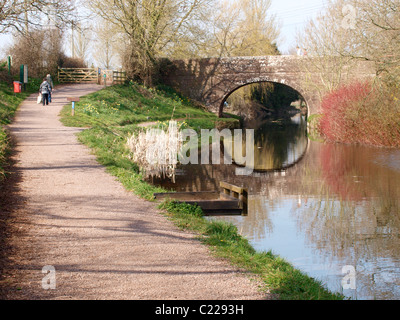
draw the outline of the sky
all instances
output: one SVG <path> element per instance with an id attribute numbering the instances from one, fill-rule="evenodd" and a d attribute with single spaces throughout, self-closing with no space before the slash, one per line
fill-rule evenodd
<path id="1" fill-rule="evenodd" d="M 324 7 L 328 0 L 271 0 L 271 6 L 270 10 L 271 14 L 276 14 L 277 19 L 281 27 L 281 36 L 278 42 L 278 46 L 282 54 L 288 53 L 291 48 L 294 48 L 298 45 L 302 45 L 296 43 L 296 33 L 301 30 L 307 21 L 311 18 L 315 18 Z M 9 36 L 0 35 L 0 59 L 5 58 L 5 48 L 9 46 L 12 42 L 11 37 Z"/>
<path id="2" fill-rule="evenodd" d="M 295 48 L 297 45 L 302 46 L 296 43 L 296 35 L 305 25 L 308 20 L 312 18 L 315 19 L 318 15 L 326 6 L 328 0 L 272 0 L 270 10 L 271 14 L 275 14 L 278 21 L 281 27 L 281 38 L 278 42 L 278 46 L 282 54 L 288 53 L 291 48 Z"/>

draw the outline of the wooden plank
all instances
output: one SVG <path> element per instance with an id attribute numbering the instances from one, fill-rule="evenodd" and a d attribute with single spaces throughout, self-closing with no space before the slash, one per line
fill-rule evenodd
<path id="1" fill-rule="evenodd" d="M 238 201 L 238 199 L 229 194 L 220 193 L 220 199 L 229 200 L 233 200 Z"/>
<path id="2" fill-rule="evenodd" d="M 230 184 L 221 181 L 220 183 L 220 187 L 224 189 L 232 191 L 239 194 L 243 193 L 244 188 L 240 187 Z"/>
<path id="3" fill-rule="evenodd" d="M 247 214 L 243 214 L 241 210 L 240 209 L 238 210 L 228 210 L 230 211 L 223 210 L 205 211 L 204 214 L 206 216 L 243 216 Z"/>
<path id="4" fill-rule="evenodd" d="M 218 192 L 210 191 L 206 191 L 202 192 L 183 192 L 161 193 L 155 193 L 153 194 L 155 199 L 160 200 L 164 199 L 185 200 L 192 200 L 196 199 L 201 200 L 205 200 L 218 199 L 219 195 L 219 193 Z"/>
<path id="5" fill-rule="evenodd" d="M 78 97 L 67 97 L 67 101 L 72 102 L 79 102 L 80 100 L 80 98 Z"/>
<path id="6" fill-rule="evenodd" d="M 238 201 L 232 200 L 193 200 L 189 201 L 181 201 L 188 204 L 195 205 L 197 205 L 206 211 L 223 210 L 238 210 L 240 209 L 238 203 Z"/>
<path id="7" fill-rule="evenodd" d="M 155 199 L 164 199 L 169 198 L 182 203 L 183 202 L 188 204 L 197 205 L 202 208 L 203 212 L 207 215 L 247 215 L 247 198 L 248 196 L 247 189 L 239 187 L 224 182 L 220 182 L 223 191 L 219 193 L 214 191 L 198 192 L 184 192 L 162 193 L 154 193 Z M 230 190 L 232 189 L 240 191 L 240 193 Z"/>

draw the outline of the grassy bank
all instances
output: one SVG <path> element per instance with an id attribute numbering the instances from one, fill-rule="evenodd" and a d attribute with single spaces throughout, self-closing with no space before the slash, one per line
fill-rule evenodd
<path id="1" fill-rule="evenodd" d="M 7 160 L 7 155 L 10 148 L 9 143 L 9 138 L 4 128 L 5 125 L 10 124 L 17 109 L 24 99 L 32 93 L 39 89 L 36 86 L 36 82 L 32 85 L 27 85 L 27 90 L 21 93 L 14 94 L 12 84 L 5 82 L 0 82 L 0 183 L 4 178 L 6 173 L 5 169 Z"/>
<path id="2" fill-rule="evenodd" d="M 177 94 L 169 88 L 161 87 L 154 89 L 147 89 L 140 85 L 136 84 L 109 87 L 102 90 L 82 99 L 76 107 L 76 117 L 70 117 L 71 109 L 65 108 L 62 112 L 63 120 L 66 125 L 83 127 L 86 126 L 108 126 L 124 128 L 134 128 L 137 124 L 145 122 L 163 122 L 172 119 L 185 121 L 186 125 L 197 130 L 214 128 L 216 124 L 226 127 L 233 127 L 238 126 L 240 120 L 233 118 L 219 119 L 216 115 L 207 111 L 200 107 L 195 107 L 193 103 L 188 99 Z"/>
<path id="3" fill-rule="evenodd" d="M 164 191 L 147 183 L 143 178 L 137 165 L 129 159 L 129 150 L 125 147 L 127 137 L 138 128 L 138 123 L 153 121 L 164 121 L 170 119 L 172 113 L 175 119 L 184 119 L 187 126 L 198 130 L 202 128 L 213 128 L 219 121 L 215 115 L 196 107 L 189 101 L 168 90 L 149 90 L 137 85 L 111 87 L 89 95 L 81 100 L 76 107 L 75 117 L 71 116 L 71 106 L 66 106 L 61 113 L 63 124 L 72 126 L 91 127 L 79 134 L 80 141 L 91 148 L 101 164 L 105 166 L 110 174 L 115 175 L 125 187 L 143 198 L 152 201 L 154 192 Z M 205 219 L 200 208 L 184 204 L 178 204 L 174 202 L 164 202 L 159 208 L 180 228 L 190 230 L 196 233 L 202 242 L 210 246 L 215 254 L 228 260 L 234 265 L 244 269 L 260 277 L 265 285 L 265 290 L 269 290 L 281 299 L 302 300 L 314 300 L 342 299 L 341 296 L 330 293 L 318 282 L 297 270 L 281 258 L 270 253 L 261 253 L 254 250 L 246 239 L 239 235 L 237 228 L 231 224 L 220 222 L 211 222 Z M 233 119 L 225 119 L 223 124 L 230 126 L 238 121 Z"/>

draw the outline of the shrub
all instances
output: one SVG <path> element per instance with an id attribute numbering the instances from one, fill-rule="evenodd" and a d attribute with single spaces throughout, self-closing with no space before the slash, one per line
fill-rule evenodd
<path id="1" fill-rule="evenodd" d="M 33 30 L 24 36 L 20 34 L 15 37 L 13 46 L 9 48 L 7 54 L 12 55 L 13 61 L 12 74 L 15 75 L 19 74 L 20 64 L 28 65 L 29 71 L 29 76 L 37 78 L 42 78 L 49 73 L 55 75 L 57 72 L 58 62 L 62 53 L 62 32 L 57 29 L 50 29 L 46 30 Z"/>
<path id="2" fill-rule="evenodd" d="M 58 64 L 60 67 L 65 68 L 87 68 L 88 66 L 86 62 L 83 59 L 79 58 L 75 58 L 66 56 L 64 53 L 61 53 L 59 57 Z"/>
<path id="3" fill-rule="evenodd" d="M 356 82 L 351 84 L 343 86 L 325 96 L 321 103 L 322 115 L 319 125 L 319 130 L 328 141 L 345 143 L 364 144 L 376 146 L 400 147 L 400 106 L 397 88 L 375 87 L 369 82 Z"/>

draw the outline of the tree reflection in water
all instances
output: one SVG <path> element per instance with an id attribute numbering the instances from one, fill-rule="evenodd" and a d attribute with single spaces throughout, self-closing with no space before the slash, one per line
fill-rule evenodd
<path id="1" fill-rule="evenodd" d="M 273 129 L 268 125 L 264 127 L 263 136 L 255 135 L 257 171 L 250 176 L 235 176 L 235 165 L 186 166 L 181 168 L 183 175 L 178 177 L 175 186 L 165 181 L 157 182 L 174 190 L 197 191 L 218 190 L 220 180 L 249 188 L 249 214 L 245 217 L 218 217 L 236 224 L 239 230 L 252 244 L 258 250 L 267 251 L 271 250 L 285 258 L 297 267 L 324 282 L 332 290 L 341 292 L 353 298 L 364 299 L 400 299 L 400 209 L 400 151 L 365 147 L 328 144 L 308 141 L 302 128 L 289 125 L 287 130 L 278 128 L 283 124 L 275 123 Z M 356 290 L 342 290 L 341 281 L 344 276 L 341 268 L 347 265 L 355 266 L 356 272 Z M 294 134 L 294 137 L 284 137 L 277 135 L 279 131 Z M 274 166 L 282 167 L 287 165 L 285 170 L 273 170 Z"/>

